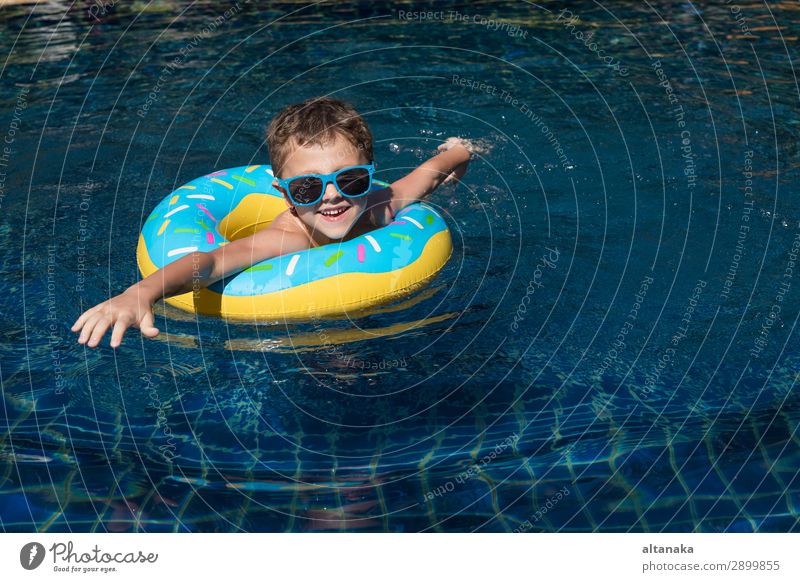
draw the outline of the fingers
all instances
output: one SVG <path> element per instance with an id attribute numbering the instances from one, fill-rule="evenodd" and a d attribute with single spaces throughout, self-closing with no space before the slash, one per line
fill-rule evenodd
<path id="1" fill-rule="evenodd" d="M 90 347 L 96 347 L 99 343 L 103 336 L 110 326 L 113 320 L 108 316 L 103 315 L 98 318 L 95 325 L 90 338 L 87 344 Z"/>
<path id="2" fill-rule="evenodd" d="M 82 314 L 80 316 L 73 325 L 71 329 L 74 333 L 80 330 L 88 319 L 96 312 L 96 308 L 94 307 L 87 310 Z"/>
<path id="3" fill-rule="evenodd" d="M 113 349 L 114 348 L 118 347 L 121 343 L 126 330 L 130 326 L 129 322 L 119 319 L 114 325 L 111 338 L 110 345 Z"/>
<path id="4" fill-rule="evenodd" d="M 98 321 L 102 316 L 100 313 L 96 312 L 90 315 L 83 325 L 80 336 L 79 335 L 78 343 L 84 344 L 88 341 L 91 336 L 92 332 Z"/>
<path id="5" fill-rule="evenodd" d="M 452 137 L 448 137 L 443 143 L 438 146 L 438 150 L 443 151 L 445 151 L 451 149 L 457 143 L 457 138 Z"/>
<path id="6" fill-rule="evenodd" d="M 139 326 L 141 333 L 147 337 L 152 338 L 156 337 L 159 334 L 159 330 L 154 326 L 154 317 L 152 311 L 147 311 L 141 320 Z"/>
<path id="7" fill-rule="evenodd" d="M 137 324 L 137 307 L 129 305 L 116 305 L 112 308 L 108 306 L 104 307 L 99 305 L 82 314 L 73 326 L 73 331 L 81 331 L 77 342 L 93 348 L 99 344 L 106 332 L 113 324 L 113 329 L 111 335 L 110 346 L 115 349 L 121 344 L 127 329 L 133 325 L 139 327 L 143 335 L 150 338 L 156 337 L 160 332 L 154 325 L 154 316 L 149 306 L 139 305 L 138 312 L 140 319 Z"/>
<path id="8" fill-rule="evenodd" d="M 78 342 L 82 344 L 86 344 L 90 347 L 95 347 L 111 323 L 111 319 L 107 316 L 101 313 L 95 313 L 84 325 L 79 338 Z"/>
<path id="9" fill-rule="evenodd" d="M 446 141 L 437 147 L 438 151 L 442 152 L 451 149 L 457 145 L 460 145 L 472 153 L 474 145 L 471 141 L 465 138 L 457 137 L 450 137 L 445 140 Z"/>

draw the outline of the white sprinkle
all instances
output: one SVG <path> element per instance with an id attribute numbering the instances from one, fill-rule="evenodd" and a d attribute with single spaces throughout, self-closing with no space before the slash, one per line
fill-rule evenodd
<path id="1" fill-rule="evenodd" d="M 197 251 L 198 247 L 195 246 L 191 247 L 187 247 L 175 249 L 168 251 L 167 256 L 170 257 L 180 254 L 182 254 Z"/>
<path id="2" fill-rule="evenodd" d="M 169 217 L 176 213 L 186 209 L 190 207 L 187 205 L 182 205 L 165 214 L 164 217 L 165 218 Z"/>
<path id="3" fill-rule="evenodd" d="M 215 197 L 210 195 L 201 194 L 197 194 L 195 195 L 190 195 L 186 196 L 186 198 L 191 199 L 202 199 L 215 201 Z"/>
<path id="4" fill-rule="evenodd" d="M 288 266 L 286 270 L 286 275 L 289 276 L 293 275 L 296 266 L 298 261 L 299 261 L 300 255 L 294 255 L 291 259 Z"/>
<path id="5" fill-rule="evenodd" d="M 265 168 L 266 172 L 270 175 L 274 175 L 272 170 L 269 168 Z"/>
<path id="6" fill-rule="evenodd" d="M 416 220 L 410 217 L 406 216 L 405 215 L 402 219 L 409 222 L 413 224 L 418 228 L 420 229 L 424 229 L 424 226 L 421 224 Z"/>
<path id="7" fill-rule="evenodd" d="M 376 240 L 370 235 L 365 235 L 366 240 L 370 243 L 372 247 L 377 253 L 381 253 L 381 248 Z"/>
<path id="8" fill-rule="evenodd" d="M 426 206 L 426 208 L 436 216 L 440 218 L 441 218 L 440 214 L 436 212 L 433 208 Z"/>

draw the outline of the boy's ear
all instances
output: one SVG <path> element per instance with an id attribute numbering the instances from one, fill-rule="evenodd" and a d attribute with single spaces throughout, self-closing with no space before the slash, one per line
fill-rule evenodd
<path id="1" fill-rule="evenodd" d="M 294 206 L 289 198 L 287 193 L 279 184 L 275 179 L 272 184 L 273 187 L 280 192 L 283 196 L 284 201 L 287 207 L 287 208 L 291 210 L 294 215 L 295 211 Z"/>
<path id="2" fill-rule="evenodd" d="M 286 191 L 277 181 L 278 180 L 273 180 L 272 185 L 277 191 L 281 193 L 284 199 L 287 203 L 288 204 L 290 204 L 290 199 L 289 201 L 288 195 Z"/>

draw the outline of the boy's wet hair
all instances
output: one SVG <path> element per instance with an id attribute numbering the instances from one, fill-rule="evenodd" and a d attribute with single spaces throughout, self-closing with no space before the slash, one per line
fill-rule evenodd
<path id="1" fill-rule="evenodd" d="M 273 118 L 267 130 L 267 144 L 272 168 L 275 176 L 282 177 L 282 170 L 293 147 L 311 145 L 323 145 L 333 142 L 337 136 L 342 136 L 355 148 L 362 151 L 368 160 L 373 160 L 373 141 L 371 132 L 366 122 L 352 105 L 341 100 L 328 97 L 312 97 L 300 103 L 287 106 Z"/>

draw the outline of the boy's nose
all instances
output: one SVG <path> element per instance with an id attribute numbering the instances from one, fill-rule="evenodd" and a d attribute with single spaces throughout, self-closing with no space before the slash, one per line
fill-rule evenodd
<path id="1" fill-rule="evenodd" d="M 333 200 L 337 198 L 341 197 L 341 195 L 336 187 L 333 182 L 329 182 L 326 186 L 325 192 L 323 197 L 323 201 Z"/>

